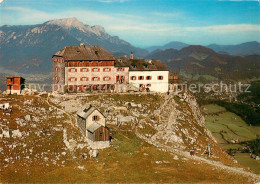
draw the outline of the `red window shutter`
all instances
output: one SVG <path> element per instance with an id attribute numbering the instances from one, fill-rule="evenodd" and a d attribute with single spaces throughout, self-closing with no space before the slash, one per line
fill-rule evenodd
<path id="1" fill-rule="evenodd" d="M 81 76 L 80 81 L 82 81 L 82 77 Z"/>
<path id="2" fill-rule="evenodd" d="M 100 72 L 100 68 L 98 68 L 98 72 Z"/>
<path id="3" fill-rule="evenodd" d="M 103 72 L 105 72 L 105 68 L 103 68 Z"/>
<path id="4" fill-rule="evenodd" d="M 71 68 L 70 67 L 69 72 L 71 72 Z"/>
<path id="5" fill-rule="evenodd" d="M 103 81 L 105 81 L 105 77 L 103 77 Z"/>
<path id="6" fill-rule="evenodd" d="M 111 80 L 111 77 L 109 77 L 109 80 Z"/>
<path id="7" fill-rule="evenodd" d="M 80 71 L 81 72 L 84 70 L 81 68 Z"/>
<path id="8" fill-rule="evenodd" d="M 123 71 L 125 71 L 125 68 L 123 68 Z"/>
<path id="9" fill-rule="evenodd" d="M 98 81 L 100 81 L 100 77 L 98 77 Z"/>
<path id="10" fill-rule="evenodd" d="M 88 79 L 90 78 L 86 77 L 86 81 L 90 80 Z"/>
<path id="11" fill-rule="evenodd" d="M 75 72 L 77 72 L 77 69 L 75 69 Z"/>
<path id="12" fill-rule="evenodd" d="M 92 121 L 94 121 L 94 116 L 92 116 Z"/>
<path id="13" fill-rule="evenodd" d="M 89 70 L 87 67 L 86 71 L 88 72 Z"/>
<path id="14" fill-rule="evenodd" d="M 92 72 L 94 72 L 94 68 L 92 68 Z"/>
<path id="15" fill-rule="evenodd" d="M 77 78 L 75 78 L 75 81 L 77 81 Z"/>
<path id="16" fill-rule="evenodd" d="M 100 117 L 98 115 L 97 118 L 98 122 L 100 119 Z"/>
<path id="17" fill-rule="evenodd" d="M 162 79 L 163 81 L 163 77 L 162 75 Z"/>
<path id="18" fill-rule="evenodd" d="M 117 68 L 117 71 L 119 71 L 119 68 Z"/>
<path id="19" fill-rule="evenodd" d="M 71 81 L 71 78 L 69 78 L 69 81 Z"/>
<path id="20" fill-rule="evenodd" d="M 109 68 L 109 71 L 111 71 L 111 68 Z"/>
<path id="21" fill-rule="evenodd" d="M 159 76 L 157 76 L 157 80 L 159 80 Z"/>

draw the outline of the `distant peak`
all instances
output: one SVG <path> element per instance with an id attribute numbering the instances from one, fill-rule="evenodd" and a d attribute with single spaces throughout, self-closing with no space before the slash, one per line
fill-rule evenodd
<path id="1" fill-rule="evenodd" d="M 56 25 L 69 28 L 75 27 L 73 28 L 83 28 L 84 26 L 85 25 L 76 18 L 74 17 L 70 18 L 60 19 L 51 20 L 45 23 L 48 25 Z"/>

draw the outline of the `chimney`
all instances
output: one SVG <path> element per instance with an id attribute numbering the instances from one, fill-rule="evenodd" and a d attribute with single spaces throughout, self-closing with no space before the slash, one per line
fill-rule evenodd
<path id="1" fill-rule="evenodd" d="M 133 52 L 131 52 L 130 59 L 133 60 L 134 58 Z"/>
<path id="2" fill-rule="evenodd" d="M 80 47 L 85 47 L 85 44 L 84 43 L 80 43 Z"/>

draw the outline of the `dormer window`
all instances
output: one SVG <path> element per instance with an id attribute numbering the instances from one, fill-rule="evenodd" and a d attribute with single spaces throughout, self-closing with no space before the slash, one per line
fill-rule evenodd
<path id="1" fill-rule="evenodd" d="M 136 68 L 136 65 L 132 65 L 131 64 L 132 68 Z"/>

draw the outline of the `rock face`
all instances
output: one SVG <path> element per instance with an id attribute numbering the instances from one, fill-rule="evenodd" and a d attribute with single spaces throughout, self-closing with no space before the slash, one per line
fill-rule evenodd
<path id="1" fill-rule="evenodd" d="M 190 95 L 186 93 L 175 94 L 177 95 L 155 94 L 144 95 L 134 94 L 95 94 L 69 95 L 49 94 L 45 96 L 36 95 L 15 96 L 6 96 L 0 100 L 10 103 L 13 107 L 13 113 L 10 117 L 4 112 L 0 111 L 0 140 L 2 144 L 0 147 L 0 155 L 2 167 L 0 167 L 0 171 L 7 181 L 11 181 L 9 173 L 24 173 L 24 177 L 27 177 L 29 182 L 36 169 L 36 177 L 40 176 L 44 177 L 47 173 L 55 173 L 56 169 L 59 171 L 63 167 L 70 172 L 77 172 L 76 168 L 87 172 L 94 168 L 107 169 L 107 163 L 114 163 L 116 166 L 109 164 L 112 168 L 111 173 L 121 168 L 121 164 L 128 164 L 128 159 L 145 158 L 144 163 L 167 164 L 173 160 L 175 162 L 172 168 L 178 167 L 183 173 L 183 162 L 194 164 L 202 164 L 201 160 L 204 159 L 204 163 L 212 162 L 200 157 L 204 152 L 206 145 L 211 144 L 214 159 L 221 161 L 220 157 L 227 159 L 230 157 L 222 153 L 220 149 L 205 127 L 203 117 L 200 112 L 195 99 Z M 75 116 L 77 111 L 87 104 L 91 104 L 98 108 L 107 118 L 107 125 L 110 129 L 112 140 L 109 148 L 98 152 L 84 136 L 76 125 L 76 121 Z M 158 154 L 152 161 L 149 157 L 157 151 L 170 152 L 168 157 L 173 159 L 171 160 L 160 158 L 162 153 Z M 194 172 L 199 172 L 205 168 L 198 166 L 193 166 L 199 168 Z M 194 150 L 195 156 L 191 158 L 189 151 Z M 106 147 L 106 144 L 100 144 L 99 147 Z M 123 160 L 118 158 L 126 158 L 126 162 L 121 162 Z M 73 106 L 73 108 L 64 108 L 68 105 Z M 19 175 L 14 175 L 18 180 Z M 46 174 L 41 172 L 47 170 Z M 30 166 L 37 166 L 37 170 L 36 168 Z M 232 163 L 235 161 L 230 159 Z"/>
<path id="2" fill-rule="evenodd" d="M 146 121 L 142 121 L 142 127 L 146 127 L 148 125 L 154 129 L 155 133 L 151 135 L 147 134 L 142 134 L 142 128 L 138 131 L 140 136 L 156 146 L 161 147 L 168 146 L 172 148 L 187 151 L 191 149 L 195 149 L 202 153 L 208 143 L 215 143 L 215 141 L 211 134 L 208 132 L 204 125 L 204 118 L 201 113 L 195 99 L 190 95 L 186 93 L 182 93 L 174 97 L 172 96 L 166 96 L 164 104 L 161 105 L 159 109 L 154 112 L 155 116 L 158 116 L 158 122 L 153 123 L 149 123 Z M 175 101 L 178 100 L 178 102 Z"/>
<path id="3" fill-rule="evenodd" d="M 148 142 L 158 147 L 163 147 L 168 146 L 172 148 L 184 151 L 188 151 L 192 149 L 196 150 L 201 154 L 203 153 L 208 144 L 216 145 L 216 141 L 209 131 L 206 128 L 204 124 L 204 117 L 201 113 L 195 98 L 191 94 L 185 93 L 179 93 L 174 95 L 172 94 L 168 95 L 164 94 L 158 95 L 154 95 L 154 98 L 158 98 L 158 101 L 149 102 L 149 98 L 141 95 L 136 97 L 135 100 L 126 100 L 122 94 L 120 100 L 120 104 L 117 100 L 113 100 L 114 95 L 113 98 L 105 97 L 100 98 L 91 101 L 86 101 L 87 96 L 85 97 L 70 96 L 69 100 L 62 97 L 57 101 L 58 97 L 55 98 L 56 103 L 68 112 L 73 113 L 87 104 L 92 104 L 99 109 L 103 109 L 103 113 L 107 118 L 107 124 L 110 124 L 119 126 L 129 126 L 136 130 L 137 135 Z M 136 99 L 142 100 L 144 98 L 142 103 L 136 101 Z M 151 103 L 156 102 L 156 105 Z"/>
<path id="4" fill-rule="evenodd" d="M 85 43 L 85 45 L 97 45 L 101 46 L 116 56 L 128 54 L 132 51 L 134 52 L 136 56 L 142 57 L 148 53 L 147 50 L 136 48 L 127 42 L 115 36 L 112 36 L 107 33 L 103 27 L 99 26 L 92 26 L 86 25 L 74 18 L 52 20 L 39 25 L 17 26 L 13 26 L 5 25 L 0 27 L 0 52 L 4 54 L 0 54 L 0 61 L 6 61 L 4 62 L 0 62 L 0 66 L 15 69 L 20 72 L 24 72 L 31 73 L 32 71 L 37 72 L 37 71 L 46 72 L 51 70 L 51 58 L 54 53 L 68 45 L 80 45 L 80 43 Z"/>

